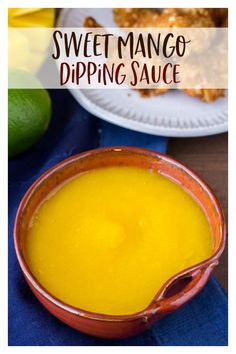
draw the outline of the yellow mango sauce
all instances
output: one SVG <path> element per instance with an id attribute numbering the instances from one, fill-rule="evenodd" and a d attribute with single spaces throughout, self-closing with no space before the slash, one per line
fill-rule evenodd
<path id="1" fill-rule="evenodd" d="M 81 309 L 103 314 L 120 315 L 132 314 L 144 310 L 151 302 L 158 291 L 171 276 L 210 257 L 213 250 L 211 230 L 205 215 L 199 205 L 178 185 L 157 173 L 134 167 L 120 167 L 116 166 L 97 169 L 78 176 L 64 184 L 47 198 L 40 206 L 32 218 L 26 241 L 25 256 L 32 272 L 43 287 L 56 297 L 65 303 Z"/>

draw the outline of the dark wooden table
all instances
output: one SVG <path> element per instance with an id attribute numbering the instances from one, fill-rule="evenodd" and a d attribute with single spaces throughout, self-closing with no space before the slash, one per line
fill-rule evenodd
<path id="1" fill-rule="evenodd" d="M 228 213 L 228 133 L 208 137 L 192 138 L 180 138 L 170 139 L 168 150 L 169 154 L 182 162 L 192 169 L 208 183 L 215 192 L 220 201 L 224 211 L 226 219 L 227 221 Z M 227 246 L 221 258 L 220 264 L 215 273 L 218 279 L 227 292 L 228 288 L 228 257 Z"/>

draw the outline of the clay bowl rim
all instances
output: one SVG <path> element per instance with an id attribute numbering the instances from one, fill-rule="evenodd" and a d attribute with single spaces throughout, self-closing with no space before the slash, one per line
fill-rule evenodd
<path id="1" fill-rule="evenodd" d="M 151 317 L 156 313 L 152 309 L 158 307 L 158 301 L 161 300 L 161 296 L 169 286 L 177 280 L 182 278 L 199 269 L 204 269 L 211 266 L 215 267 L 218 263 L 218 260 L 224 249 L 226 236 L 226 227 L 224 215 L 220 204 L 215 194 L 208 184 L 201 179 L 198 175 L 189 168 L 175 159 L 165 154 L 152 150 L 141 148 L 126 146 L 113 146 L 109 147 L 99 148 L 86 151 L 72 156 L 63 160 L 50 168 L 37 178 L 28 189 L 21 200 L 16 214 L 14 228 L 14 244 L 17 258 L 23 273 L 30 285 L 34 287 L 37 292 L 49 301 L 61 309 L 72 314 L 88 319 L 97 321 L 116 322 L 122 322 L 135 321 L 139 319 L 147 320 L 147 317 Z M 221 229 L 221 239 L 218 247 L 212 256 L 203 261 L 181 271 L 169 278 L 158 291 L 148 306 L 142 311 L 127 315 L 109 315 L 92 312 L 75 307 L 67 304 L 57 298 L 44 288 L 33 275 L 23 256 L 21 249 L 21 243 L 19 237 L 20 219 L 21 221 L 22 213 L 29 199 L 39 185 L 55 172 L 78 160 L 97 154 L 105 154 L 111 152 L 121 152 L 121 151 L 138 154 L 144 156 L 150 156 L 161 160 L 168 164 L 174 165 L 177 168 L 182 170 L 199 184 L 207 193 L 218 213 Z M 203 207 L 199 204 L 201 208 Z"/>

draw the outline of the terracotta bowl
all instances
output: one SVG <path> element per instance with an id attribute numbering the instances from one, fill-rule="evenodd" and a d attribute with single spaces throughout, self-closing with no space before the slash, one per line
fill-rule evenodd
<path id="1" fill-rule="evenodd" d="M 206 284 L 213 270 L 217 265 L 225 244 L 225 224 L 223 214 L 219 203 L 214 194 L 206 184 L 190 170 L 178 162 L 167 156 L 153 151 L 130 147 L 109 147 L 85 152 L 61 162 L 46 172 L 31 186 L 23 198 L 19 206 L 15 222 L 14 235 L 15 249 L 20 266 L 27 281 L 34 294 L 49 311 L 63 322 L 80 331 L 94 336 L 106 338 L 123 338 L 135 335 L 146 330 L 156 321 L 179 308 L 196 295 Z M 204 211 L 209 221 L 212 230 L 214 250 L 212 256 L 204 261 L 190 268 L 185 269 L 168 280 L 158 292 L 153 300 L 145 310 L 131 315 L 119 316 L 106 315 L 89 312 L 66 304 L 56 298 L 40 285 L 31 272 L 23 255 L 22 249 L 26 238 L 28 226 L 34 211 L 50 192 L 59 185 L 70 178 L 83 172 L 105 166 L 112 166 L 114 165 L 136 166 L 146 169 L 154 170 L 179 184 L 184 189 L 197 201 Z"/>

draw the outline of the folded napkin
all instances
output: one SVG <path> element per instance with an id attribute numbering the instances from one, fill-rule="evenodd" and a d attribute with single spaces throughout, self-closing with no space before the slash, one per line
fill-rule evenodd
<path id="1" fill-rule="evenodd" d="M 36 178 L 53 165 L 71 155 L 100 146 L 124 145 L 137 146 L 153 149 L 162 152 L 166 151 L 167 139 L 131 131 L 105 122 L 92 116 L 80 106 L 66 90 L 50 90 L 53 106 L 53 116 L 49 130 L 34 148 L 9 162 L 9 345 L 13 346 L 20 345 L 29 345 L 34 346 L 46 345 L 53 346 L 70 345 L 74 346 L 127 345 L 153 346 L 158 345 L 166 346 L 183 345 L 227 345 L 227 295 L 213 276 L 202 292 L 190 302 L 181 309 L 158 322 L 149 330 L 138 336 L 122 340 L 105 340 L 86 335 L 72 329 L 51 315 L 37 300 L 26 283 L 24 279 L 16 258 L 13 242 L 13 226 L 17 208 L 21 199 L 28 188 Z"/>

